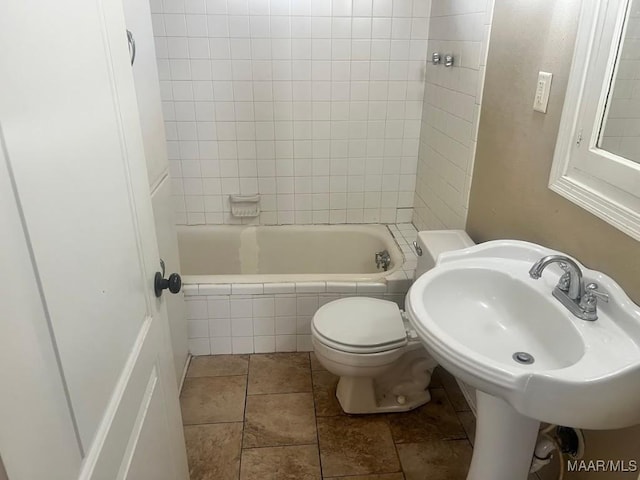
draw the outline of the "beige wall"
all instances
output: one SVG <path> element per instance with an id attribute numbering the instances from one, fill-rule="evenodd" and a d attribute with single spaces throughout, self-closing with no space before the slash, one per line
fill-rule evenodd
<path id="1" fill-rule="evenodd" d="M 536 242 L 571 254 L 591 268 L 601 270 L 616 279 L 636 302 L 640 302 L 640 244 L 587 212 L 549 190 L 547 185 L 573 51 L 580 1 L 528 0 L 496 0 L 489 51 L 478 140 L 477 153 L 471 193 L 467 229 L 472 238 L 478 242 L 501 238 L 515 238 Z M 636 459 L 640 458 L 640 426 L 625 430 L 606 432 L 587 432 L 587 457 L 593 458 Z M 538 70 L 552 72 L 554 76 L 548 111 L 546 115 L 531 110 Z M 568 474 L 571 479 L 585 478 L 606 479 L 636 478 L 638 474 Z"/>

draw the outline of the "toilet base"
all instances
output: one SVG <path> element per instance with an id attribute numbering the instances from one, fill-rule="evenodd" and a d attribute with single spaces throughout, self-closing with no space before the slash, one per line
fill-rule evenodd
<path id="1" fill-rule="evenodd" d="M 317 359 L 328 371 L 340 378 L 337 387 L 336 396 L 344 412 L 351 414 L 367 414 L 401 412 L 412 410 L 430 401 L 431 396 L 427 388 L 430 384 L 432 372 L 437 365 L 436 361 L 432 358 L 419 341 L 410 341 L 404 347 L 388 351 L 369 354 L 353 353 L 336 350 L 323 344 L 315 336 L 312 338 Z"/>
<path id="2" fill-rule="evenodd" d="M 431 380 L 431 375 L 436 363 L 420 344 L 407 347 L 404 353 L 399 358 L 383 371 L 375 376 L 369 376 L 341 375 L 336 392 L 336 396 L 341 406 L 346 413 L 355 414 L 363 414 L 401 412 L 412 410 L 430 401 L 431 396 L 427 388 Z"/>
<path id="3" fill-rule="evenodd" d="M 416 408 L 429 402 L 431 398 L 430 392 L 426 389 L 421 392 L 409 395 L 394 395 L 390 392 L 381 396 L 377 394 L 373 379 L 369 377 L 341 377 L 338 383 L 336 392 L 336 396 L 343 410 L 349 414 L 366 414 L 400 412 L 405 412 Z"/>

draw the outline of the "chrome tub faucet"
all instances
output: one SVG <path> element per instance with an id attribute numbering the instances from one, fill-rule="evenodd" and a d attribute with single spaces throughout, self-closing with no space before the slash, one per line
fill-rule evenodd
<path id="1" fill-rule="evenodd" d="M 375 253 L 375 262 L 378 269 L 382 269 L 385 271 L 387 271 L 391 263 L 391 258 L 389 253 L 386 249 Z"/>
<path id="2" fill-rule="evenodd" d="M 581 319 L 589 321 L 597 320 L 597 301 L 601 300 L 608 303 L 608 295 L 597 290 L 598 288 L 597 284 L 591 283 L 585 286 L 582 272 L 578 264 L 571 258 L 561 255 L 550 255 L 542 258 L 535 263 L 529 271 L 530 278 L 539 279 L 547 266 L 553 263 L 558 263 L 564 272 L 553 291 L 553 296 L 561 302 L 572 314 Z"/>

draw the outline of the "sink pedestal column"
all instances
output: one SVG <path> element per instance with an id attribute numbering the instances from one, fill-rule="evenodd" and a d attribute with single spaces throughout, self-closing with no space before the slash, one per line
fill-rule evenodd
<path id="1" fill-rule="evenodd" d="M 477 390 L 477 423 L 473 455 L 467 480 L 526 480 L 528 476 L 539 429 L 540 422 L 520 414 L 504 400 Z"/>

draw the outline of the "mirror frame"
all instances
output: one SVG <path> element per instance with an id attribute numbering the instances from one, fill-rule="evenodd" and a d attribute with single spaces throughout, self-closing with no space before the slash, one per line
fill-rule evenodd
<path id="1" fill-rule="evenodd" d="M 581 10 L 575 48 L 549 182 L 549 188 L 634 238 L 640 241 L 640 164 L 597 147 L 611 82 L 615 77 L 619 45 L 624 30 L 627 11 L 633 0 L 583 0 Z"/>

